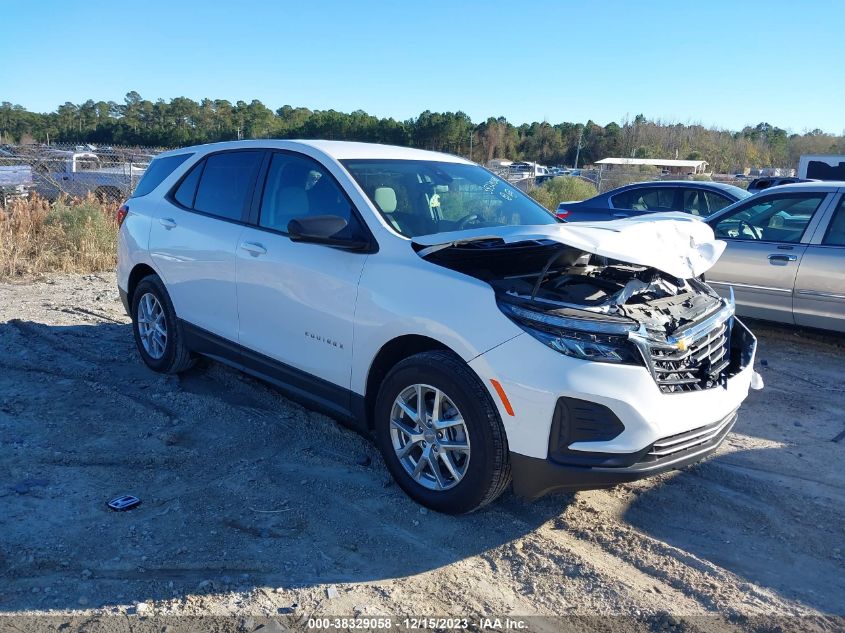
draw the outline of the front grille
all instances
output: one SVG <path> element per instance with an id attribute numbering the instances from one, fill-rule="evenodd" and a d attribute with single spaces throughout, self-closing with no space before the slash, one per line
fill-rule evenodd
<path id="1" fill-rule="evenodd" d="M 723 373 L 730 363 L 730 342 L 731 320 L 727 320 L 692 341 L 683 352 L 676 347 L 652 343 L 649 347 L 651 369 L 656 383 L 662 392 L 671 393 L 697 391 L 714 387 L 719 384 Z"/>
<path id="2" fill-rule="evenodd" d="M 645 461 L 664 460 L 698 448 L 705 448 L 709 445 L 718 444 L 729 431 L 736 419 L 736 413 L 734 412 L 723 419 L 715 423 L 702 427 L 660 439 L 653 444 L 646 455 Z"/>

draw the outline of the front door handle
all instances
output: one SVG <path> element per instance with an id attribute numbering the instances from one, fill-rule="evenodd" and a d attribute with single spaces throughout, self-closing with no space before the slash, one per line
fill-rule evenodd
<path id="1" fill-rule="evenodd" d="M 240 248 L 248 252 L 254 256 L 262 255 L 266 254 L 267 250 L 262 244 L 254 242 L 244 242 L 240 244 Z"/>
<path id="2" fill-rule="evenodd" d="M 791 254 L 771 254 L 767 257 L 771 265 L 784 265 L 788 262 L 792 262 L 797 260 L 797 255 Z"/>
<path id="3" fill-rule="evenodd" d="M 177 223 L 171 218 L 160 218 L 159 223 L 165 228 L 169 230 L 176 227 Z"/>

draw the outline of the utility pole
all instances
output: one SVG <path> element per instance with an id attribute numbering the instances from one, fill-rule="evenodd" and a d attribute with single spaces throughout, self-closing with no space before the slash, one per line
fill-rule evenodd
<path id="1" fill-rule="evenodd" d="M 469 160 L 472 161 L 473 159 L 473 137 L 474 133 L 472 129 L 470 132 L 470 145 Z"/>
<path id="2" fill-rule="evenodd" d="M 574 169 L 578 169 L 578 163 L 580 154 L 580 150 L 582 147 L 582 141 L 583 137 L 584 127 L 582 127 L 580 131 L 576 151 L 576 155 L 575 160 Z"/>

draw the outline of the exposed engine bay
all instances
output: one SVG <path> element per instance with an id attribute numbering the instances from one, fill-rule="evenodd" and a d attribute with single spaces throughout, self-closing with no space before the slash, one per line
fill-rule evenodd
<path id="1" fill-rule="evenodd" d="M 673 279 L 654 269 L 617 263 L 589 263 L 590 260 L 601 259 L 594 256 L 566 268 L 546 271 L 533 276 L 504 278 L 490 283 L 493 287 L 507 296 L 519 300 L 540 302 L 551 308 L 556 307 L 627 317 L 645 326 L 649 331 L 670 334 L 700 320 L 721 307 L 722 301 L 714 292 L 698 281 Z"/>
<path id="2" fill-rule="evenodd" d="M 655 268 L 616 261 L 563 244 L 538 241 L 507 245 L 491 240 L 458 245 L 432 253 L 426 258 L 433 262 L 486 281 L 494 289 L 500 309 L 523 329 L 548 346 L 566 355 L 593 361 L 645 365 L 664 394 L 714 388 L 747 365 L 754 348 L 753 335 L 733 318 L 733 305 L 719 296 L 699 278 L 679 279 Z"/>
<path id="3" fill-rule="evenodd" d="M 677 279 L 654 268 L 617 262 L 560 244 L 513 245 L 498 248 L 493 244 L 477 242 L 438 252 L 430 257 L 432 261 L 487 281 L 500 297 L 520 303 L 530 303 L 536 309 L 573 316 L 582 311 L 592 313 L 593 318 L 627 318 L 645 326 L 650 333 L 669 335 L 703 319 L 724 305 L 723 300 L 705 284 L 696 279 Z"/>

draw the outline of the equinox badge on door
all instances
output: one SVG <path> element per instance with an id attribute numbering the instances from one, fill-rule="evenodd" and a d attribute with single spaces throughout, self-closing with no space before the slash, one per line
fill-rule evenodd
<path id="1" fill-rule="evenodd" d="M 343 349 L 344 347 L 343 343 L 318 335 L 308 331 L 305 331 L 305 336 L 318 341 L 323 342 L 334 347 L 339 349 Z"/>

